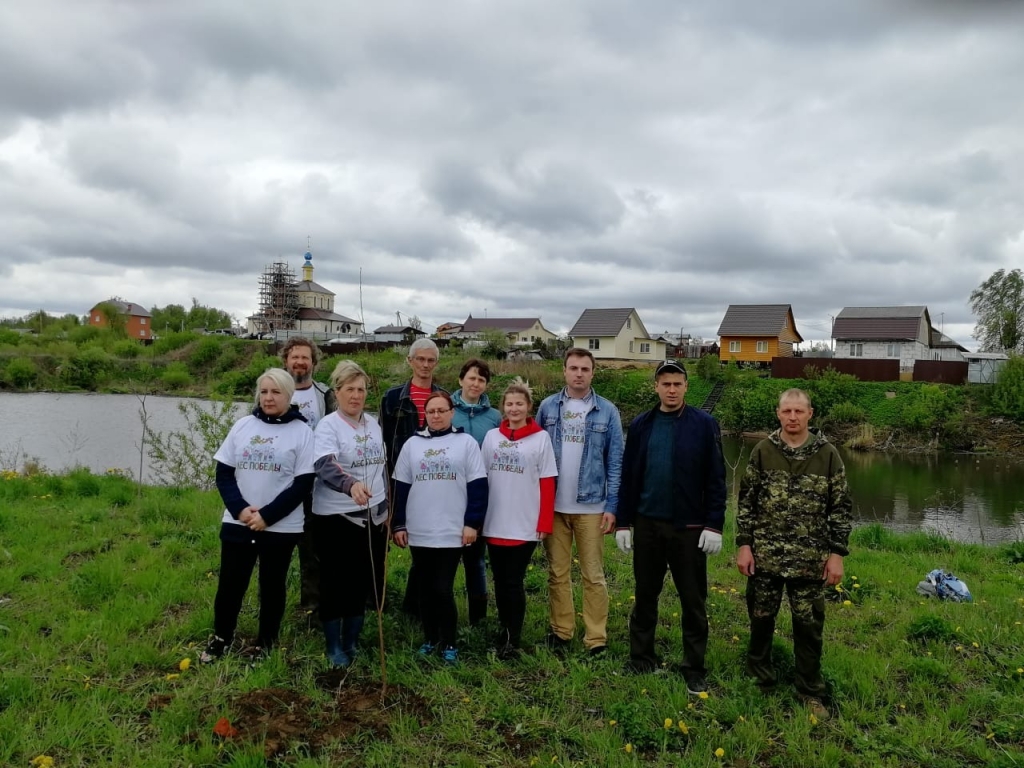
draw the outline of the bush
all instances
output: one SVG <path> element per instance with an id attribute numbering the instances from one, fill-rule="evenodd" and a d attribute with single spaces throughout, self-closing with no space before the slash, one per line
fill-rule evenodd
<path id="1" fill-rule="evenodd" d="M 94 390 L 108 371 L 110 363 L 110 357 L 102 349 L 95 347 L 85 347 L 73 355 L 60 366 L 60 376 L 63 381 L 72 386 L 86 390 Z"/>
<path id="2" fill-rule="evenodd" d="M 193 380 L 192 376 L 187 367 L 182 362 L 173 362 L 168 365 L 161 376 L 161 381 L 168 389 L 175 390 L 183 389 L 191 384 Z"/>
<path id="3" fill-rule="evenodd" d="M 717 382 L 723 378 L 723 372 L 718 356 L 711 354 L 706 354 L 699 359 L 696 365 L 695 369 L 697 376 L 706 381 Z"/>
<path id="4" fill-rule="evenodd" d="M 864 409 L 849 402 L 845 401 L 835 405 L 829 412 L 827 417 L 824 421 L 831 425 L 852 424 L 860 423 L 866 420 L 866 413 Z"/>
<path id="5" fill-rule="evenodd" d="M 192 370 L 197 373 L 208 367 L 217 359 L 221 352 L 222 343 L 218 337 L 214 336 L 204 336 L 197 343 L 193 349 L 189 357 L 189 365 Z"/>
<path id="6" fill-rule="evenodd" d="M 102 332 L 99 327 L 90 325 L 84 325 L 72 329 L 67 335 L 68 340 L 77 345 L 81 345 L 99 338 Z"/>
<path id="7" fill-rule="evenodd" d="M 123 358 L 135 358 L 140 354 L 141 346 L 137 341 L 130 339 L 123 339 L 114 343 L 111 350 L 114 355 Z"/>
<path id="8" fill-rule="evenodd" d="M 163 433 L 146 429 L 146 440 L 152 468 L 158 482 L 178 487 L 194 487 L 204 490 L 209 490 L 215 487 L 215 462 L 211 459 L 223 442 L 239 414 L 239 410 L 233 402 L 220 401 L 210 411 L 197 401 L 179 402 L 178 409 L 186 423 L 186 430 Z"/>
<path id="9" fill-rule="evenodd" d="M 198 334 L 188 331 L 176 332 L 162 333 L 152 346 L 155 355 L 162 355 L 180 349 L 199 338 Z"/>
<path id="10" fill-rule="evenodd" d="M 38 368 L 34 362 L 27 358 L 15 358 L 6 365 L 5 379 L 18 388 L 27 388 L 32 386 L 36 381 L 39 374 Z"/>
<path id="11" fill-rule="evenodd" d="M 997 381 L 993 386 L 989 402 L 989 409 L 993 415 L 1009 418 L 1020 423 L 1024 423 L 1024 357 L 1015 354 L 1005 364 L 999 374 Z"/>
<path id="12" fill-rule="evenodd" d="M 0 328 L 0 345 L 13 346 L 18 346 L 22 340 L 22 334 L 7 328 Z"/>

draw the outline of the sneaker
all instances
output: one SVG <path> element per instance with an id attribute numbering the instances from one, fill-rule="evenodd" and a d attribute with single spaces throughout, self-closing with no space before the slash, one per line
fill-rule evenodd
<path id="1" fill-rule="evenodd" d="M 424 642 L 418 650 L 418 654 L 422 656 L 426 656 L 430 655 L 435 651 L 436 645 L 429 642 Z"/>
<path id="2" fill-rule="evenodd" d="M 799 696 L 803 703 L 808 710 L 811 716 L 815 717 L 820 722 L 824 722 L 830 718 L 830 713 L 828 709 L 820 698 L 812 696 Z"/>
<path id="3" fill-rule="evenodd" d="M 209 664 L 221 658 L 224 654 L 228 644 L 226 640 L 220 637 L 215 635 L 209 642 L 206 648 L 199 656 L 199 660 L 201 664 Z"/>
<path id="4" fill-rule="evenodd" d="M 443 661 L 446 665 L 453 666 L 458 664 L 458 650 L 453 647 L 448 647 L 442 650 L 442 657 Z"/>
<path id="5" fill-rule="evenodd" d="M 690 695 L 697 695 L 707 692 L 707 686 L 706 681 L 702 675 L 696 674 L 692 674 L 685 677 L 687 690 Z"/>
<path id="6" fill-rule="evenodd" d="M 592 647 L 588 651 L 588 655 L 592 658 L 597 658 L 602 656 L 606 653 L 608 649 L 606 645 L 600 645 Z"/>

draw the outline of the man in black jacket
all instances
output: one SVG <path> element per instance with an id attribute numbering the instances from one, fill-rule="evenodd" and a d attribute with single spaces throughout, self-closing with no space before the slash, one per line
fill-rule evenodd
<path id="1" fill-rule="evenodd" d="M 688 380 L 683 365 L 668 359 L 659 365 L 654 376 L 660 405 L 634 419 L 628 431 L 623 460 L 616 541 L 623 553 L 633 548 L 634 537 L 629 528 L 635 528 L 634 576 L 636 583 L 636 599 L 630 619 L 630 667 L 639 672 L 655 671 L 660 663 L 655 651 L 658 604 L 666 570 L 670 570 L 682 604 L 683 672 L 689 693 L 698 694 L 706 690 L 704 662 L 709 631 L 706 610 L 707 585 L 706 556 L 720 552 L 726 502 L 725 470 L 719 428 L 712 416 L 684 403 Z"/>

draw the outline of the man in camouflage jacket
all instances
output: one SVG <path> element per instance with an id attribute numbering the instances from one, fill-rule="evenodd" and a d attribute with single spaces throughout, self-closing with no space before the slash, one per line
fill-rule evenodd
<path id="1" fill-rule="evenodd" d="M 769 687 L 777 681 L 770 657 L 776 620 L 784 590 L 788 592 L 792 616 L 797 692 L 819 718 L 828 714 L 821 701 L 827 690 L 821 674 L 822 639 L 824 620 L 824 586 L 836 586 L 843 578 L 843 558 L 848 552 L 852 507 L 844 466 L 837 450 L 818 430 L 807 427 L 813 412 L 807 393 L 792 388 L 781 395 L 777 412 L 781 427 L 754 447 L 741 482 L 737 521 L 737 565 L 740 572 L 749 577 L 746 596 L 751 628 L 747 667 L 760 686 Z"/>

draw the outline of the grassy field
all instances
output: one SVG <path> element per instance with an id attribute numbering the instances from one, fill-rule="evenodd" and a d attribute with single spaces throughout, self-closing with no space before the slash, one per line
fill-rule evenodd
<path id="1" fill-rule="evenodd" d="M 607 542 L 607 567 L 611 597 L 610 653 L 591 662 L 578 644 L 565 659 L 539 649 L 511 663 L 487 655 L 487 634 L 465 631 L 462 666 L 450 669 L 415 659 L 419 634 L 389 608 L 383 620 L 387 660 L 387 691 L 369 632 L 361 658 L 347 674 L 326 672 L 320 635 L 307 629 L 291 603 L 281 649 L 256 664 L 236 654 L 205 668 L 195 662 L 211 628 L 218 553 L 219 502 L 215 494 L 167 488 L 138 488 L 127 479 L 76 474 L 27 478 L 8 473 L 0 483 L 0 766 L 335 766 L 673 765 L 688 766 L 1024 766 L 1024 545 L 990 549 L 924 536 L 896 537 L 877 527 L 856 530 L 843 589 L 827 607 L 825 670 L 832 693 L 832 720 L 814 723 L 786 687 L 764 696 L 741 673 L 747 631 L 742 578 L 732 566 L 730 546 L 710 564 L 710 692 L 706 700 L 689 696 L 673 664 L 679 657 L 678 600 L 666 590 L 658 639 L 669 674 L 632 676 L 624 673 L 632 582 L 629 560 Z M 935 566 L 950 569 L 970 584 L 974 604 L 928 602 L 914 593 L 915 583 Z M 546 632 L 545 571 L 540 553 L 527 577 L 530 601 L 525 640 L 538 643 Z M 777 659 L 784 680 L 791 678 L 790 625 L 785 610 L 779 624 Z M 409 563 L 407 552 L 392 551 L 390 579 L 400 586 Z M 239 632 L 250 639 L 256 628 L 252 594 L 244 607 Z"/>

